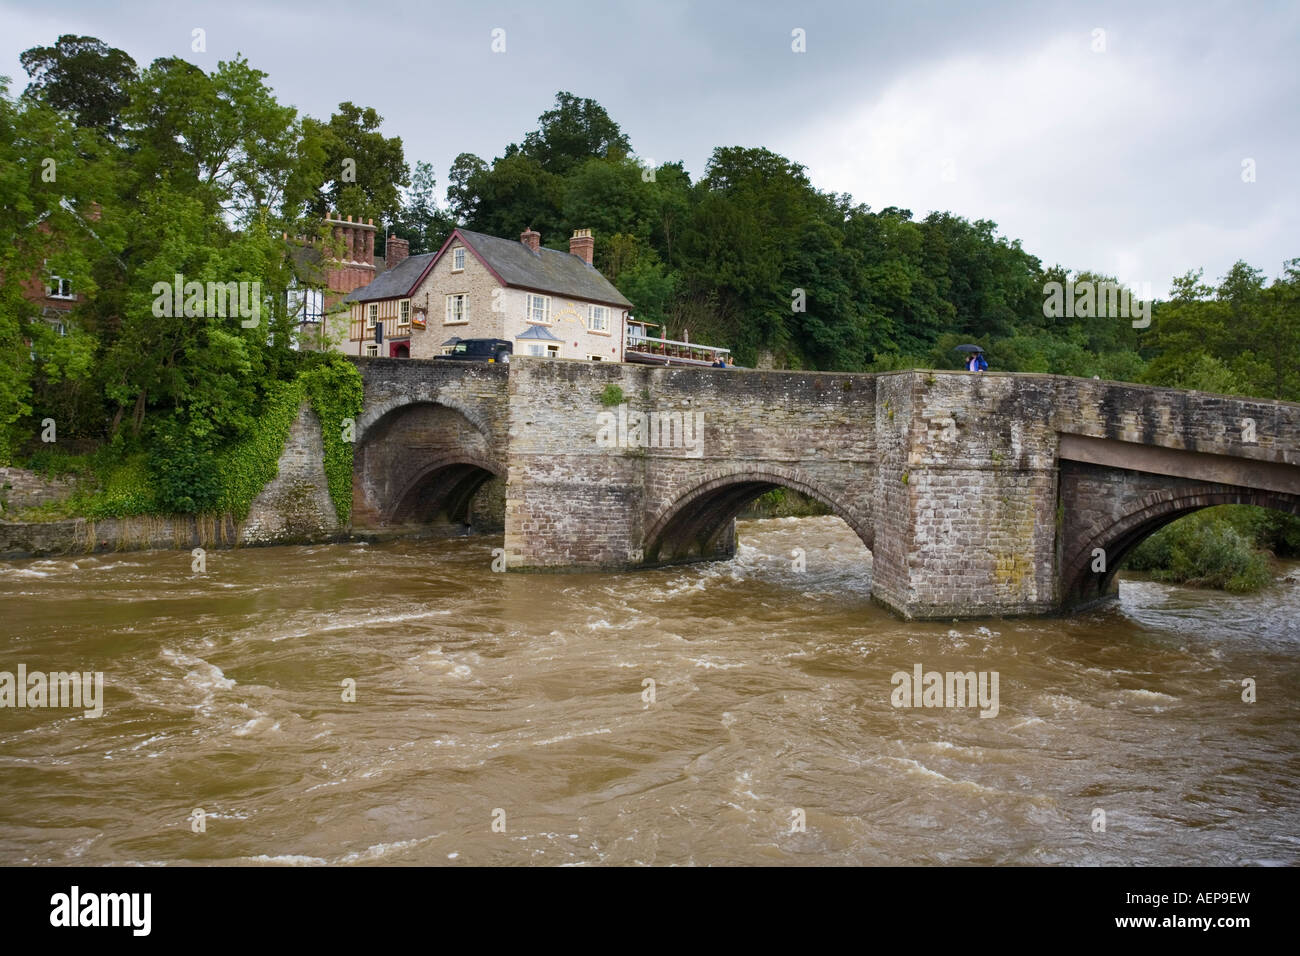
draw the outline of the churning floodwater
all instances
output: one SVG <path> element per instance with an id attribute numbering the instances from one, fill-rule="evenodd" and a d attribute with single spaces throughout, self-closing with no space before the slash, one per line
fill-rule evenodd
<path id="1" fill-rule="evenodd" d="M 206 574 L 193 574 L 189 552 L 122 553 L 0 564 L 3 617 L 0 671 L 103 671 L 103 716 L 67 709 L 0 709 L 0 864 L 1295 864 L 1300 861 L 1300 585 L 1284 580 L 1251 597 L 1124 580 L 1118 604 L 1074 618 L 906 623 L 870 602 L 870 556 L 839 518 L 745 521 L 736 560 L 617 575 L 494 574 L 491 537 L 209 551 Z M 997 716 L 982 718 L 978 708 L 894 708 L 891 674 L 926 670 L 999 673 Z M 1255 680 L 1257 702 L 1242 702 L 1244 679 Z M 793 549 L 803 549 L 805 571 L 794 570 Z"/>

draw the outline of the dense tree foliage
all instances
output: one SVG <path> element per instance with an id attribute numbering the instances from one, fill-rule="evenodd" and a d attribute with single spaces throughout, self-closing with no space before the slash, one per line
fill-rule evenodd
<path id="1" fill-rule="evenodd" d="M 400 188 L 411 185 L 401 137 L 385 137 L 380 130 L 383 119 L 373 108 L 362 108 L 345 101 L 326 124 L 308 117 L 302 124 L 302 143 L 311 153 L 310 161 L 304 162 L 290 198 L 302 201 L 310 214 L 320 217 L 336 212 L 341 216 L 350 215 L 359 220 L 387 220 L 396 215 L 401 204 Z"/>
<path id="2" fill-rule="evenodd" d="M 20 63 L 32 79 L 23 95 L 41 100 L 58 110 L 69 112 L 77 126 L 98 129 L 110 134 L 120 131 L 120 117 L 130 98 L 129 85 L 136 77 L 137 68 L 134 60 L 123 51 L 111 47 L 96 38 L 70 35 L 60 36 L 54 46 L 31 48 L 20 55 Z"/>
<path id="3" fill-rule="evenodd" d="M 322 125 L 277 102 L 263 74 L 238 57 L 207 72 L 177 57 L 160 58 L 138 73 L 126 55 L 90 38 L 61 38 L 57 46 L 24 53 L 35 80 L 20 99 L 0 89 L 0 319 L 0 461 L 40 451 L 47 460 L 54 452 L 40 440 L 43 421 L 55 421 L 58 448 L 98 446 L 97 466 L 140 465 L 150 475 L 154 508 L 199 512 L 221 500 L 223 456 L 253 434 L 269 400 L 319 359 L 295 351 L 285 295 L 293 266 L 280 234 L 318 228 L 317 204 L 333 199 L 327 161 L 340 142 L 356 153 L 361 210 L 396 209 L 405 171 L 399 139 L 368 138 L 374 111 L 351 110 Z M 62 331 L 42 319 L 29 287 L 53 275 L 66 279 L 82 298 Z M 179 276 L 183 295 L 172 295 Z"/>

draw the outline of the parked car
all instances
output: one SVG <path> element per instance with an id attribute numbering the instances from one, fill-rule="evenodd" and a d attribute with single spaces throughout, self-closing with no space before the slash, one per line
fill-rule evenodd
<path id="1" fill-rule="evenodd" d="M 463 361 L 478 361 L 508 363 L 513 351 L 512 343 L 507 340 L 490 338 L 464 339 L 453 345 L 450 353 L 440 357 L 447 359 Z"/>

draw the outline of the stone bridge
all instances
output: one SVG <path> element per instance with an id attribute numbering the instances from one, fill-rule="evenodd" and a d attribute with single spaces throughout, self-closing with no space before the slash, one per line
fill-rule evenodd
<path id="1" fill-rule="evenodd" d="M 1075 609 L 1114 594 L 1116 569 L 1139 541 L 1181 515 L 1212 505 L 1243 502 L 1300 514 L 1300 405 L 1047 375 L 914 371 L 856 374 L 672 368 L 515 357 L 509 365 L 382 359 L 358 360 L 365 384 L 365 410 L 357 423 L 353 523 L 361 531 L 445 519 L 464 521 L 476 491 L 494 476 L 504 481 L 506 565 L 512 570 L 625 569 L 728 556 L 735 552 L 735 516 L 756 496 L 775 487 L 793 488 L 823 503 L 848 524 L 873 554 L 872 594 L 905 617 L 938 618 L 1041 614 Z"/>

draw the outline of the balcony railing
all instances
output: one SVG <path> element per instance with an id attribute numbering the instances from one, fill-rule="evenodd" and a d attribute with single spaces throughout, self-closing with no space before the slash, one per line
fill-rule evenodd
<path id="1" fill-rule="evenodd" d="M 730 349 L 680 341 L 640 335 L 630 330 L 626 336 L 625 355 L 628 361 L 652 362 L 657 358 L 662 358 L 665 364 L 696 364 L 711 365 L 722 356 L 730 354 Z"/>

